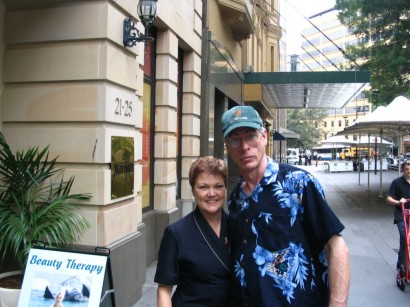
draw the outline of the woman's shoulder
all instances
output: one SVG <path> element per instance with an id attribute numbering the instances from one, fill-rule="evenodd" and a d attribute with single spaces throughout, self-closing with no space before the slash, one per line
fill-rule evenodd
<path id="1" fill-rule="evenodd" d="M 168 226 L 169 229 L 175 231 L 184 230 L 188 225 L 192 224 L 194 211 L 191 212 L 177 221 L 173 223 Z"/>

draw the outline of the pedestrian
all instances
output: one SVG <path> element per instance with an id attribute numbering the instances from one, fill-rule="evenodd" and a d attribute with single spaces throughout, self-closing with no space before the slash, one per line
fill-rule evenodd
<path id="1" fill-rule="evenodd" d="M 387 203 L 394 206 L 394 222 L 397 226 L 399 234 L 400 245 L 396 267 L 398 271 L 398 274 L 400 274 L 399 270 L 403 265 L 402 269 L 406 268 L 405 267 L 405 246 L 406 242 L 404 228 L 404 221 L 402 213 L 402 203 L 406 203 L 406 199 L 410 199 L 410 161 L 404 160 L 401 164 L 401 170 L 403 173 L 403 175 L 393 180 L 389 188 L 387 195 Z"/>
<path id="2" fill-rule="evenodd" d="M 318 164 L 318 155 L 316 149 L 313 154 L 313 156 L 315 161 L 315 165 L 317 168 Z"/>
<path id="3" fill-rule="evenodd" d="M 227 215 L 223 209 L 226 199 L 227 168 L 223 160 L 208 156 L 197 159 L 191 166 L 189 173 L 189 181 L 196 204 L 195 210 L 183 218 L 167 227 L 162 238 L 159 251 L 157 268 L 154 280 L 158 284 L 157 295 L 157 306 L 211 306 L 220 307 L 229 306 L 230 286 L 232 278 L 231 265 L 227 235 Z M 173 295 L 172 290 L 176 284 L 176 289 Z"/>
<path id="4" fill-rule="evenodd" d="M 267 132 L 259 115 L 254 108 L 247 106 L 237 106 L 225 112 L 222 117 L 222 131 L 228 154 L 240 171 L 240 177 L 228 200 L 229 216 L 229 237 L 234 268 L 234 277 L 232 291 L 235 306 L 316 306 L 346 306 L 350 281 L 350 269 L 348 248 L 340 234 L 344 227 L 328 205 L 320 184 L 311 174 L 294 166 L 278 163 L 267 157 L 265 150 L 268 140 Z"/>

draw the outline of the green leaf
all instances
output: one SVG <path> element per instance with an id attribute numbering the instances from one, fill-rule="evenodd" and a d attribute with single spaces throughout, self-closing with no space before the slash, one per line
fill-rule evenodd
<path id="1" fill-rule="evenodd" d="M 56 167 L 57 158 L 49 159 L 48 146 L 42 149 L 35 147 L 29 148 L 25 151 L 13 153 L 6 141 L 2 133 L 0 133 L 0 256 L 3 261 L 6 254 L 12 254 L 19 263 L 22 270 L 24 270 L 30 248 L 35 242 L 42 241 L 50 245 L 60 246 L 77 242 L 90 226 L 88 222 L 79 212 L 78 204 L 90 199 L 90 194 L 71 194 L 71 190 L 74 180 L 74 176 L 64 180 L 63 170 Z"/>

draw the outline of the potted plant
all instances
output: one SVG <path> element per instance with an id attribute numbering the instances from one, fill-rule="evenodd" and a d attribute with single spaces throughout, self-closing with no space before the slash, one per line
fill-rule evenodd
<path id="1" fill-rule="evenodd" d="M 64 170 L 56 166 L 57 158 L 49 159 L 48 146 L 41 150 L 37 147 L 32 147 L 24 151 L 13 153 L 0 131 L 0 260 L 3 265 L 6 255 L 11 256 L 16 262 L 23 276 L 29 251 L 34 243 L 39 242 L 59 247 L 77 242 L 89 227 L 89 223 L 78 211 L 77 203 L 89 199 L 91 195 L 85 194 L 70 194 L 74 180 L 73 176 L 66 180 L 62 174 Z"/>

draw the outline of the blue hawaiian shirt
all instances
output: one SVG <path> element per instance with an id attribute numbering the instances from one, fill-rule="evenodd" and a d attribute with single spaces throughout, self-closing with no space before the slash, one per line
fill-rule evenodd
<path id="1" fill-rule="evenodd" d="M 248 196 L 241 188 L 244 179 L 240 178 L 228 201 L 229 213 L 229 234 L 234 263 L 234 283 L 231 295 L 236 306 L 328 306 L 328 299 L 327 263 L 323 247 L 333 235 L 338 234 L 345 228 L 328 205 L 321 185 L 310 173 L 290 165 L 280 164 L 268 158 L 268 164 L 263 178 Z"/>

